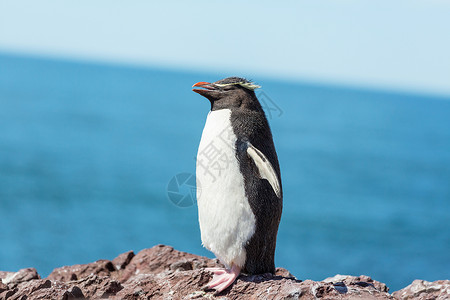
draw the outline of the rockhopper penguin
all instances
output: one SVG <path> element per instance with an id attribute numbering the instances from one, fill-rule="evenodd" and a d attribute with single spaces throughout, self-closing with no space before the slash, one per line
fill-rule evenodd
<path id="1" fill-rule="evenodd" d="M 241 272 L 248 274 L 275 273 L 274 256 L 277 233 L 282 211 L 282 189 L 279 164 L 270 128 L 264 112 L 254 92 L 259 86 L 243 78 L 231 77 L 213 83 L 199 82 L 193 85 L 193 91 L 207 98 L 211 104 L 211 110 L 208 115 L 199 146 L 196 169 L 198 209 L 202 243 L 227 267 L 207 269 L 215 275 L 206 287 L 221 292 L 233 283 Z"/>

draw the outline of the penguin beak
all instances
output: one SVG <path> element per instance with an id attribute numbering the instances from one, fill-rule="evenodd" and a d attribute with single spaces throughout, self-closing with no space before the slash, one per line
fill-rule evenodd
<path id="1" fill-rule="evenodd" d="M 211 83 L 207 82 L 197 82 L 199 83 L 195 83 L 192 87 L 201 87 L 212 88 L 211 85 Z"/>
<path id="2" fill-rule="evenodd" d="M 197 82 L 199 83 L 195 83 L 192 87 L 198 87 L 203 88 L 207 90 L 215 90 L 216 88 L 212 86 L 212 84 L 208 82 Z M 193 91 L 198 93 L 200 91 L 206 91 L 202 89 L 193 89 Z"/>
<path id="3" fill-rule="evenodd" d="M 217 98 L 220 93 L 219 89 L 213 83 L 205 82 L 197 82 L 199 83 L 195 83 L 192 87 L 198 87 L 202 89 L 193 89 L 193 91 L 209 99 L 209 100 L 213 100 Z"/>

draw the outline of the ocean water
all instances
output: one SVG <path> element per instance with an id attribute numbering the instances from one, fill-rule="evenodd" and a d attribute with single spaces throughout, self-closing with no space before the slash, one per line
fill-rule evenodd
<path id="1" fill-rule="evenodd" d="M 195 172 L 195 156 L 209 106 L 207 100 L 192 92 L 191 85 L 199 81 L 212 81 L 235 74 L 198 73 L 74 62 L 0 54 L 0 270 L 14 271 L 27 267 L 36 267 L 41 276 L 47 276 L 55 267 L 112 258 L 128 250 L 138 251 L 161 243 L 192 253 L 213 257 L 201 244 L 195 203 L 189 197 L 173 199 L 179 183 Z M 287 268 L 300 279 L 320 280 L 336 274 L 367 275 L 386 283 L 393 291 L 402 288 L 417 278 L 431 281 L 450 278 L 450 99 L 428 96 L 285 82 L 254 78 L 264 87 L 259 93 L 271 124 L 281 167 L 284 192 L 284 210 L 278 237 L 276 265 Z M 192 194 L 192 187 L 183 184 L 178 192 L 180 196 Z"/>

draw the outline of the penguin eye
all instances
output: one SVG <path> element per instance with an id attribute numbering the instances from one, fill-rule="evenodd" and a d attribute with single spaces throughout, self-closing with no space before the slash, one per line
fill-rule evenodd
<path id="1" fill-rule="evenodd" d="M 226 85 L 228 86 L 224 86 L 223 89 L 224 90 L 232 90 L 236 88 L 236 85 Z"/>

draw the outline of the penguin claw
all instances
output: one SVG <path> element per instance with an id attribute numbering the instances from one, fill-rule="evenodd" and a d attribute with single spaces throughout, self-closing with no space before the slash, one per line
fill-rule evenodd
<path id="1" fill-rule="evenodd" d="M 209 268 L 205 270 L 210 271 L 215 275 L 213 275 L 213 279 L 203 288 L 205 289 L 212 289 L 216 290 L 216 294 L 220 293 L 232 284 L 240 274 L 240 268 L 234 265 L 233 265 L 231 269 L 215 268 Z"/>
<path id="2" fill-rule="evenodd" d="M 220 293 L 227 288 L 234 282 L 236 278 L 231 277 L 224 280 L 224 281 L 219 284 L 218 284 L 213 288 L 216 290 L 216 294 L 218 294 Z"/>

